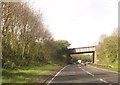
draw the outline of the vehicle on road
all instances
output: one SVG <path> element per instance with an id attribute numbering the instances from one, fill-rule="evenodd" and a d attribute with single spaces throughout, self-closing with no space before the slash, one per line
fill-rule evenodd
<path id="1" fill-rule="evenodd" d="M 82 61 L 81 66 L 86 66 L 86 63 L 83 63 Z"/>

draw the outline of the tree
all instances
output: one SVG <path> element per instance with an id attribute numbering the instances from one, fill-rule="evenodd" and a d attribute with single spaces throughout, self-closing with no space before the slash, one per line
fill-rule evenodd
<path id="1" fill-rule="evenodd" d="M 118 36 L 116 28 L 114 31 L 113 29 L 113 33 L 109 36 L 105 37 L 100 44 L 96 47 L 97 53 L 98 58 L 100 63 L 105 63 L 105 64 L 109 63 L 107 64 L 112 63 L 118 63 L 118 51 L 119 53 L 118 48 Z"/>
<path id="2" fill-rule="evenodd" d="M 100 36 L 99 43 L 102 43 L 103 41 L 107 36 L 106 34 L 103 34 Z"/>
<path id="3" fill-rule="evenodd" d="M 32 8 L 25 3 L 15 2 L 17 3 L 11 2 L 1 2 L 1 14 L 2 18 L 1 22 L 2 40 L 2 44 L 3 64 L 3 68 L 14 68 L 20 66 L 26 66 L 31 64 L 52 63 L 56 60 L 61 60 L 63 55 L 67 54 L 67 48 L 70 44 L 69 45 L 68 41 L 62 40 L 54 41 L 54 40 L 51 34 L 43 22 L 42 17 L 42 13 L 34 11 L 33 10 Z"/>
<path id="4" fill-rule="evenodd" d="M 16 66 L 21 66 L 29 64 L 31 62 L 35 63 L 38 57 L 39 59 L 42 58 L 41 60 L 43 59 L 43 55 L 40 51 L 39 53 L 39 49 L 42 49 L 42 45 L 45 41 L 46 40 L 51 41 L 52 39 L 51 33 L 49 31 L 44 25 L 41 18 L 42 18 L 41 13 L 38 14 L 34 11 L 25 3 L 15 2 L 17 3 L 11 2 L 1 2 L 1 13 L 2 19 L 1 23 L 2 37 L 2 43 L 3 63 L 3 67 L 11 67 L 9 68 Z M 39 56 L 37 55 L 41 55 L 42 56 L 37 57 Z"/>
<path id="5" fill-rule="evenodd" d="M 64 40 L 57 40 L 56 42 L 55 40 L 55 45 L 57 52 L 57 58 L 62 59 L 63 59 L 63 55 L 65 55 L 65 57 L 68 53 L 68 48 L 70 45 L 70 43 L 68 41 Z"/>

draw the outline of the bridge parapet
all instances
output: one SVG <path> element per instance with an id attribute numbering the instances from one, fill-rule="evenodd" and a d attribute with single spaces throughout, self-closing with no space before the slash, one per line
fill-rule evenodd
<path id="1" fill-rule="evenodd" d="M 85 52 L 90 52 L 95 51 L 95 46 L 88 46 L 90 47 L 85 47 L 75 48 L 69 49 L 69 53 L 79 53 L 82 52 L 80 53 Z"/>

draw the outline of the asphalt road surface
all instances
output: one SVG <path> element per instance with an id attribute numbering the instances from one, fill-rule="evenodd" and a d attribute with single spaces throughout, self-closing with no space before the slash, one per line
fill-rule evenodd
<path id="1" fill-rule="evenodd" d="M 60 70 L 60 71 L 55 74 L 57 75 L 55 75 L 46 82 L 48 85 L 55 84 L 67 84 L 67 83 L 71 84 L 75 84 L 79 83 L 80 85 L 80 83 L 84 84 L 85 83 L 90 83 L 88 84 L 92 83 L 91 85 L 93 85 L 93 83 L 99 83 L 101 84 L 99 85 L 103 84 L 112 85 L 116 85 L 113 83 L 118 83 L 118 74 L 117 72 L 113 72 L 105 70 L 94 68 L 96 67 L 88 66 L 72 65 L 68 65 L 66 66 Z"/>

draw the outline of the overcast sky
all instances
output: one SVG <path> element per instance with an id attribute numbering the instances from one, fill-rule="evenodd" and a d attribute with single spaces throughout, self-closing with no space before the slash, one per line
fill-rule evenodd
<path id="1" fill-rule="evenodd" d="M 64 40 L 68 40 L 71 44 L 71 47 L 78 47 L 89 46 L 97 44 L 97 43 L 99 39 L 100 35 L 105 34 L 110 35 L 113 29 L 118 27 L 118 1 L 120 0 L 31 0 L 32 5 L 36 8 L 34 9 L 40 9 L 43 14 L 43 18 L 46 25 L 48 25 L 48 28 L 53 35 L 53 36 L 55 39 L 56 40 L 60 39 Z"/>

